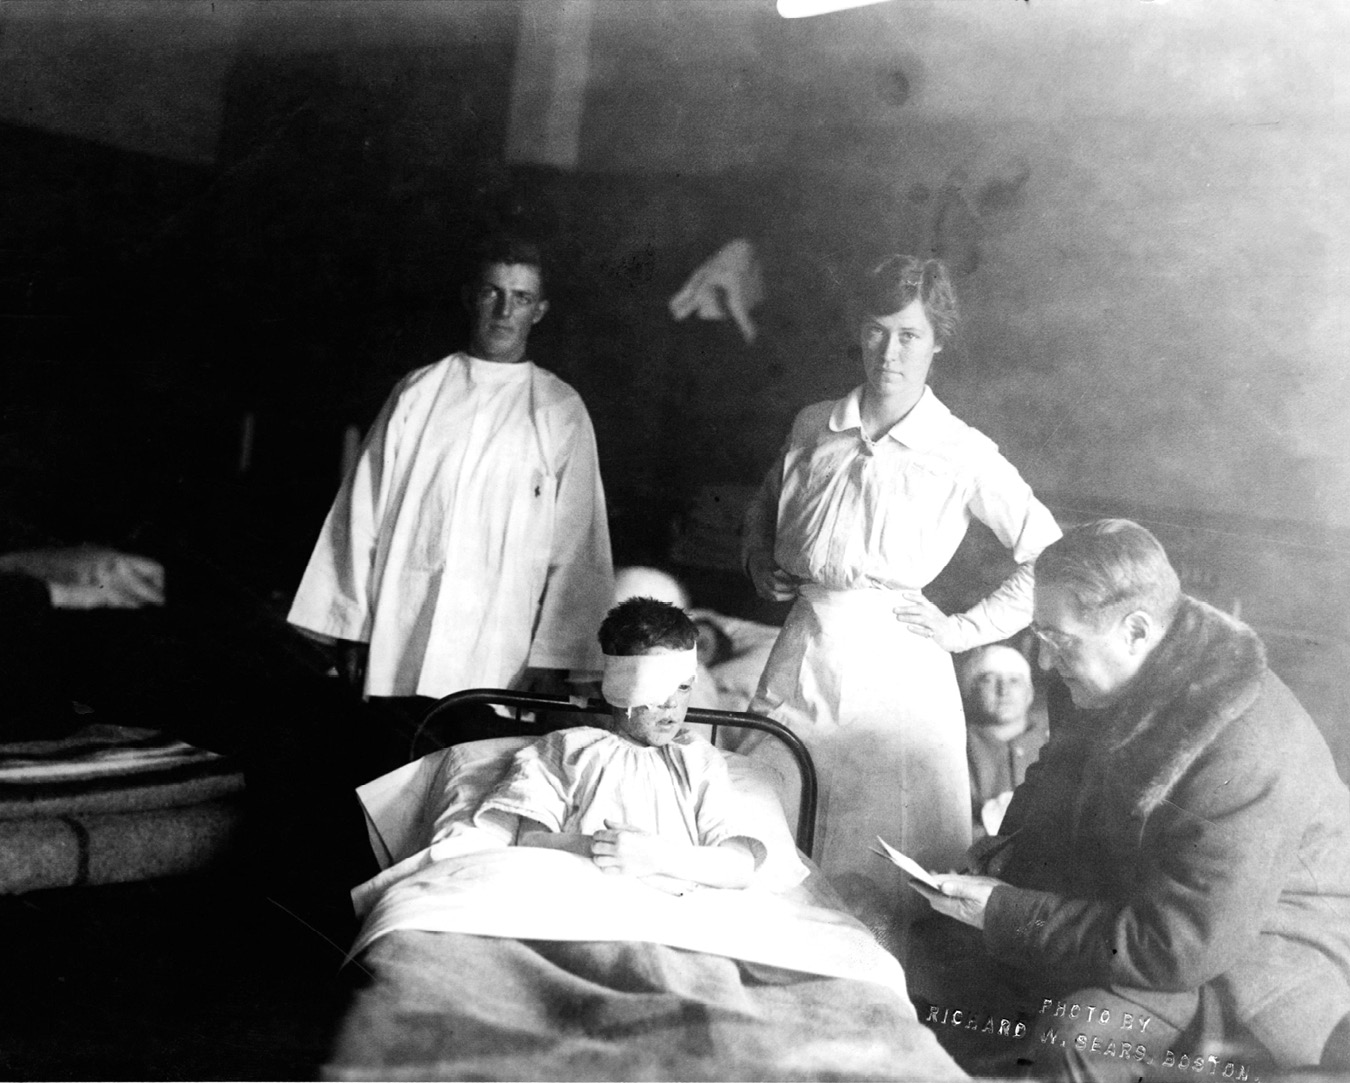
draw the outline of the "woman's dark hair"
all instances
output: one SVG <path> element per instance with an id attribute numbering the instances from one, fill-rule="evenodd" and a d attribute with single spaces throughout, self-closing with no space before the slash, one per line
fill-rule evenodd
<path id="1" fill-rule="evenodd" d="M 680 650 L 694 649 L 697 641 L 697 629 L 690 617 L 680 608 L 653 598 L 638 596 L 626 600 L 610 610 L 599 628 L 599 640 L 603 653 L 613 656 L 626 656 L 642 654 L 658 647 Z"/>
<path id="2" fill-rule="evenodd" d="M 885 316 L 900 311 L 916 299 L 920 300 L 933 329 L 937 345 L 944 346 L 953 337 L 959 318 L 957 301 L 946 266 L 941 260 L 934 258 L 924 260 L 913 256 L 896 254 L 889 256 L 870 270 L 861 280 L 857 297 L 862 316 Z"/>
<path id="3" fill-rule="evenodd" d="M 547 275 L 542 248 L 536 243 L 514 234 L 494 234 L 481 242 L 475 251 L 473 286 L 477 287 L 480 277 L 488 266 L 499 264 L 528 266 L 534 268 L 539 278 L 541 300 L 547 297 Z"/>

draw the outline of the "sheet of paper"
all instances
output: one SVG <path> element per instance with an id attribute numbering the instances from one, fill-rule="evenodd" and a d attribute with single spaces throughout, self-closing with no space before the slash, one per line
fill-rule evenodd
<path id="1" fill-rule="evenodd" d="M 878 835 L 876 840 L 884 849 L 884 855 L 894 864 L 915 879 L 938 891 L 938 885 L 931 875 L 916 862 L 888 844 Z"/>

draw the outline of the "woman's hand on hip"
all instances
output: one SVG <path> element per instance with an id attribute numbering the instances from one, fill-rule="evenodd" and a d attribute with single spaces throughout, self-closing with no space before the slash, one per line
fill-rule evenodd
<path id="1" fill-rule="evenodd" d="M 780 568 L 768 553 L 755 553 L 748 558 L 746 567 L 757 593 L 766 600 L 785 601 L 795 598 L 798 592 L 798 579 Z"/>
<path id="2" fill-rule="evenodd" d="M 936 645 L 950 652 L 960 649 L 958 634 L 958 624 L 954 618 L 945 614 L 932 603 L 919 591 L 903 591 L 906 601 L 893 608 L 894 617 L 911 632 L 922 637 L 932 639 Z"/>

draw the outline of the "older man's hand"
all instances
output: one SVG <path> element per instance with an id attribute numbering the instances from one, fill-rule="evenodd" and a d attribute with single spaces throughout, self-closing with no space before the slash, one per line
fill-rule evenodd
<path id="1" fill-rule="evenodd" d="M 992 877 L 957 874 L 934 875 L 933 879 L 938 883 L 941 894 L 925 890 L 924 895 L 934 910 L 979 929 L 983 929 L 986 906 L 994 888 L 1004 883 Z"/>

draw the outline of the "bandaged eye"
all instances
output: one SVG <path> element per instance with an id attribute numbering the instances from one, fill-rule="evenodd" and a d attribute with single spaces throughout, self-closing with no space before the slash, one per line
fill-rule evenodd
<path id="1" fill-rule="evenodd" d="M 674 706 L 673 699 L 693 687 L 697 662 L 696 650 L 691 648 L 683 651 L 627 656 L 605 655 L 602 693 L 606 701 L 613 706 L 623 708 Z"/>

